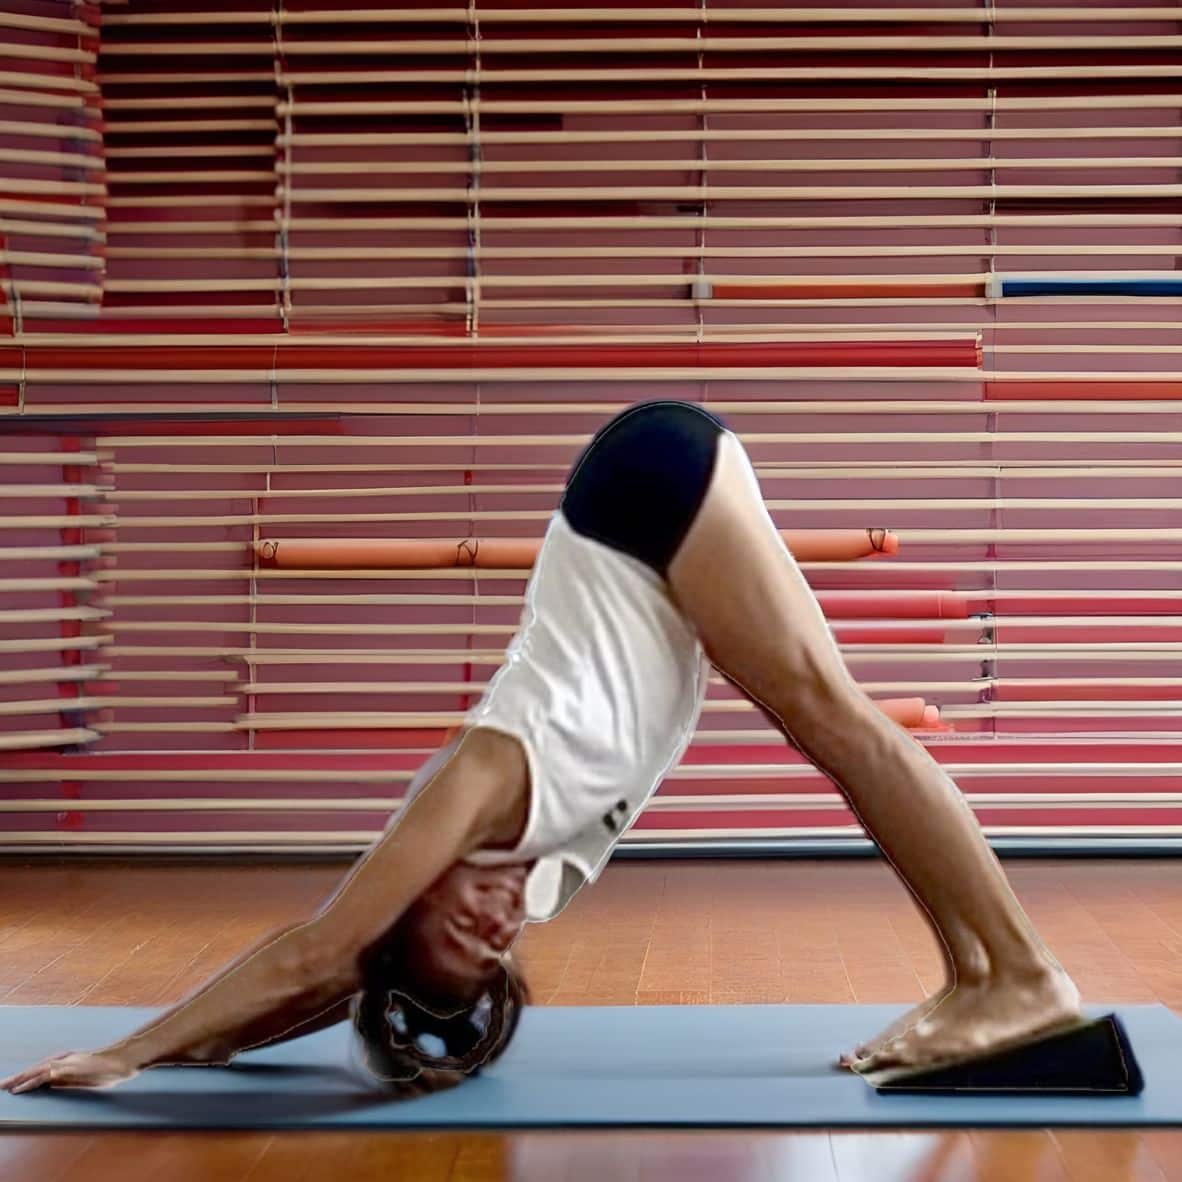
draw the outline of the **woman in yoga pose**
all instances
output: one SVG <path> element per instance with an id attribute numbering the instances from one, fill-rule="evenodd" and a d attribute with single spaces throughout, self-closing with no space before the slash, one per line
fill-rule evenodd
<path id="1" fill-rule="evenodd" d="M 314 916 L 278 932 L 225 968 L 193 995 L 111 1048 L 57 1056 L 3 1081 L 12 1092 L 43 1086 L 108 1086 L 159 1063 L 226 1063 L 239 1051 L 303 1034 L 353 1016 L 370 1070 L 405 1094 L 448 1086 L 497 1056 L 507 1044 L 526 994 L 508 952 L 525 921 L 550 919 L 604 864 L 613 846 L 685 750 L 698 719 L 710 662 L 765 711 L 789 741 L 835 783 L 922 909 L 945 951 L 946 980 L 939 992 L 841 1061 L 861 1072 L 904 1071 L 972 1059 L 1078 1022 L 1079 993 L 1032 928 L 960 792 L 920 744 L 880 712 L 851 679 L 815 599 L 765 509 L 753 469 L 738 439 L 704 409 L 680 402 L 655 402 L 634 407 L 603 427 L 575 466 L 532 573 L 521 624 L 504 663 L 456 737 L 419 772 L 399 817 Z"/>

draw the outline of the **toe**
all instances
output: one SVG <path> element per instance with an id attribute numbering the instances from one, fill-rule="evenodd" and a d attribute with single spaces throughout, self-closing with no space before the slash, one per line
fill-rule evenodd
<path id="1" fill-rule="evenodd" d="M 907 1065 L 910 1061 L 905 1044 L 900 1040 L 894 1040 L 857 1061 L 853 1069 L 861 1074 L 866 1074 L 889 1068 Z"/>
<path id="2" fill-rule="evenodd" d="M 842 1057 L 841 1062 L 843 1066 L 851 1067 L 859 1061 L 864 1059 L 874 1051 L 874 1044 L 870 1043 L 864 1043 L 857 1046 L 851 1051 L 846 1052 Z"/>

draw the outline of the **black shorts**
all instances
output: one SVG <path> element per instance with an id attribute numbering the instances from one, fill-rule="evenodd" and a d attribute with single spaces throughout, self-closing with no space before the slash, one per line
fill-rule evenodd
<path id="1" fill-rule="evenodd" d="M 573 531 L 641 560 L 664 577 L 673 558 L 689 530 L 706 495 L 713 473 L 719 436 L 728 428 L 701 407 L 685 402 L 659 401 L 636 405 L 610 421 L 596 435 L 571 471 L 560 507 Z"/>

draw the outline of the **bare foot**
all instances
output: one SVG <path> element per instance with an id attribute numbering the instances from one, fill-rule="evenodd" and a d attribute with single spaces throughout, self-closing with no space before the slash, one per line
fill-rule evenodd
<path id="1" fill-rule="evenodd" d="M 945 986 L 899 1017 L 875 1037 L 842 1054 L 838 1061 L 840 1067 L 853 1068 L 855 1063 L 878 1051 L 888 1043 L 913 1028 L 937 1006 L 941 1003 L 952 989 L 951 984 Z"/>
<path id="2" fill-rule="evenodd" d="M 854 1065 L 854 1070 L 863 1075 L 883 1073 L 879 1082 L 922 1068 L 970 1060 L 1069 1026 L 1080 1019 L 1080 998 L 1075 985 L 1062 969 L 1049 967 L 1039 973 L 988 979 L 972 984 L 959 983 L 949 994 L 915 1025 Z"/>

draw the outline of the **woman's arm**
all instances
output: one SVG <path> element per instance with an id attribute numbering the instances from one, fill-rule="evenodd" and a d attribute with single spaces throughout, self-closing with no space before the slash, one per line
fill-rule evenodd
<path id="1" fill-rule="evenodd" d="M 352 992 L 343 975 L 339 980 L 327 964 L 319 964 L 308 944 L 308 924 L 302 923 L 276 931 L 218 972 L 197 991 L 126 1038 L 106 1049 L 135 1069 L 182 1063 L 226 1064 L 240 1051 L 277 1040 L 336 1006 Z"/>
<path id="2" fill-rule="evenodd" d="M 424 889 L 457 860 L 490 841 L 499 841 L 522 814 L 528 788 L 524 758 L 516 749 L 507 753 L 503 738 L 474 732 L 463 737 L 426 786 L 403 811 L 394 825 L 353 868 L 337 891 L 313 919 L 279 931 L 227 967 L 192 996 L 98 1055 L 105 1065 L 113 1061 L 127 1069 L 123 1079 L 145 1067 L 177 1062 L 227 1062 L 239 1051 L 281 1038 L 343 1003 L 360 985 L 360 963 L 363 952 L 379 940 Z M 21 1074 L 43 1082 L 88 1085 L 35 1070 Z"/>
<path id="3" fill-rule="evenodd" d="M 263 1042 L 240 1050 L 253 1050 L 272 1046 L 302 1038 L 350 1019 L 352 1006 L 355 995 L 351 994 L 319 1015 L 311 1018 L 281 1034 L 269 1038 Z M 217 1061 L 197 1052 L 191 1052 L 184 1057 L 172 1060 L 171 1065 L 219 1065 Z"/>
<path id="4" fill-rule="evenodd" d="M 162 1063 L 195 1049 L 221 1060 L 284 1034 L 340 1003 L 360 987 L 360 955 L 385 934 L 416 898 L 449 867 L 500 831 L 508 802 L 527 788 L 516 767 L 501 754 L 502 748 L 478 732 L 463 738 L 389 830 L 359 862 L 314 919 L 282 932 L 219 975 L 192 998 L 118 1044 L 138 1067 Z"/>
<path id="5" fill-rule="evenodd" d="M 260 1047 L 276 1045 L 302 1038 L 350 1019 L 355 994 L 350 994 L 318 1016 L 312 1018 L 282 1034 L 249 1048 L 253 1050 Z"/>
<path id="6" fill-rule="evenodd" d="M 0 1087 L 14 1093 L 24 1092 L 43 1086 L 97 1088 L 109 1087 L 134 1077 L 146 1064 L 137 1064 L 132 1056 L 116 1044 L 110 1048 L 89 1053 L 70 1052 L 53 1057 L 0 1082 Z M 351 995 L 325 1011 L 283 1032 L 242 1050 L 272 1045 L 298 1038 L 343 1021 L 350 1017 Z M 208 1047 L 195 1046 L 152 1065 L 189 1066 L 226 1066 L 231 1056 L 216 1053 L 212 1044 Z"/>
<path id="7" fill-rule="evenodd" d="M 350 994 L 320 1013 L 301 1022 L 297 1025 L 280 1033 L 246 1047 L 239 1048 L 239 1052 L 277 1045 L 302 1038 L 350 1019 L 352 1007 L 356 994 Z M 201 1056 L 195 1056 L 182 1060 L 173 1061 L 182 1065 L 218 1065 L 208 1058 Z"/>

